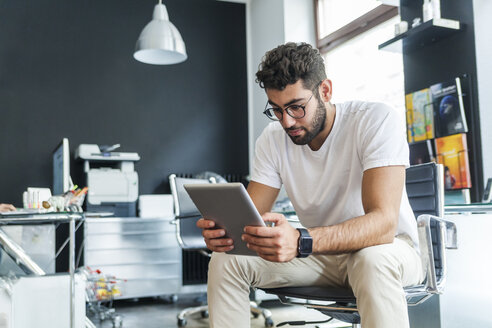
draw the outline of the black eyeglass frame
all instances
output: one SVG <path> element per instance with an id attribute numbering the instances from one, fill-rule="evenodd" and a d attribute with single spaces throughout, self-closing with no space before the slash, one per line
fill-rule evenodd
<path id="1" fill-rule="evenodd" d="M 282 109 L 283 108 L 278 108 L 276 109 L 272 107 L 268 107 L 269 104 L 268 100 L 265 106 L 265 108 L 263 112 L 264 115 L 271 120 L 276 121 L 280 121 L 283 119 L 283 115 L 284 111 L 291 117 L 295 119 L 300 119 L 304 117 L 306 113 L 305 108 L 314 95 L 314 90 L 316 90 L 323 81 L 321 81 L 314 87 L 312 91 L 312 95 L 309 98 L 305 103 L 301 105 L 293 104 L 286 107 Z M 298 116 L 293 115 L 289 109 L 293 108 L 291 107 L 298 107 L 303 110 L 302 111 L 302 115 Z M 280 118 L 278 118 L 275 114 L 276 112 L 281 114 Z M 272 115 L 267 114 L 271 111 Z"/>

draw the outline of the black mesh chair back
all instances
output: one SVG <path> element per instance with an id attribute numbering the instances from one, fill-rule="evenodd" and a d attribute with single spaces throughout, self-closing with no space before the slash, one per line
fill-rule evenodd
<path id="1" fill-rule="evenodd" d="M 444 207 L 443 197 L 442 196 L 444 192 L 443 188 L 441 167 L 435 163 L 428 163 L 412 166 L 406 169 L 406 189 L 410 204 L 416 218 L 422 214 L 428 214 L 440 217 L 443 215 Z"/>
<path id="2" fill-rule="evenodd" d="M 433 215 L 438 217 L 442 217 L 444 210 L 444 194 L 443 171 L 442 166 L 435 163 L 425 163 L 407 168 L 406 173 L 406 188 L 410 204 L 414 213 L 416 218 L 420 215 L 425 214 Z M 436 278 L 438 283 L 442 280 L 444 272 L 443 271 L 444 266 L 441 246 L 444 242 L 441 238 L 439 231 L 441 229 L 438 221 L 429 221 L 430 225 L 432 240 L 432 248 L 434 256 L 434 265 Z"/>

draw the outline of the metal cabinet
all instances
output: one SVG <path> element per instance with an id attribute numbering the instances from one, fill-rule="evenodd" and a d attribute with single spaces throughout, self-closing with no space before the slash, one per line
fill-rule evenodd
<path id="1" fill-rule="evenodd" d="M 126 280 L 122 285 L 122 296 L 116 298 L 134 298 L 176 294 L 181 291 L 181 251 L 176 238 L 176 227 L 173 223 L 173 217 L 166 218 L 87 218 L 85 222 L 85 233 L 84 251 L 85 265 L 94 270 L 99 269 L 102 273 Z"/>
<path id="2" fill-rule="evenodd" d="M 54 224 L 34 225 L 13 225 L 5 225 L 0 228 L 7 234 L 7 236 L 20 246 L 26 253 L 45 273 L 50 274 L 55 273 L 55 233 L 56 229 Z M 9 271 L 16 272 L 22 272 L 14 262 L 6 257 L 2 260 L 2 256 L 0 256 L 0 275 L 7 275 Z"/>

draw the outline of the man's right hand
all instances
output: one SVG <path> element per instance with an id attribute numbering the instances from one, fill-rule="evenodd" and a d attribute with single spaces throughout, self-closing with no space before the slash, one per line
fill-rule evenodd
<path id="1" fill-rule="evenodd" d="M 232 250 L 234 247 L 232 239 L 225 237 L 225 230 L 220 228 L 216 228 L 214 221 L 201 218 L 197 222 L 197 227 L 202 229 L 202 234 L 206 243 L 208 249 L 215 252 L 224 252 Z"/>

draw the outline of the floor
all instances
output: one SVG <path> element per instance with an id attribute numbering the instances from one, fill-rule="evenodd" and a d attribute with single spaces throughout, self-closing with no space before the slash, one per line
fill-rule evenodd
<path id="1" fill-rule="evenodd" d="M 174 304 L 168 300 L 159 298 L 152 298 L 136 300 L 123 300 L 115 302 L 114 305 L 117 314 L 121 317 L 122 323 L 120 327 L 127 328 L 177 328 L 177 322 L 176 315 L 183 309 L 192 306 L 196 306 L 196 296 L 182 296 Z M 263 306 L 271 311 L 275 326 L 284 321 L 302 320 L 311 321 L 319 321 L 326 320 L 328 317 L 314 310 L 305 308 L 301 306 L 289 306 L 283 305 L 276 301 L 269 300 L 262 303 Z M 199 313 L 194 316 L 187 319 L 187 328 L 204 328 L 209 326 L 207 318 L 202 318 Z M 302 327 L 315 327 L 324 328 L 347 327 L 347 324 L 331 321 L 333 322 L 322 324 L 310 324 Z M 98 328 L 109 328 L 113 327 L 112 321 L 108 319 L 101 321 L 88 313 L 88 315 Z M 264 320 L 261 316 L 258 318 L 252 318 L 251 325 L 252 328 L 264 328 Z M 289 324 L 284 327 L 291 327 Z M 231 328 L 235 326 L 231 323 Z"/>

